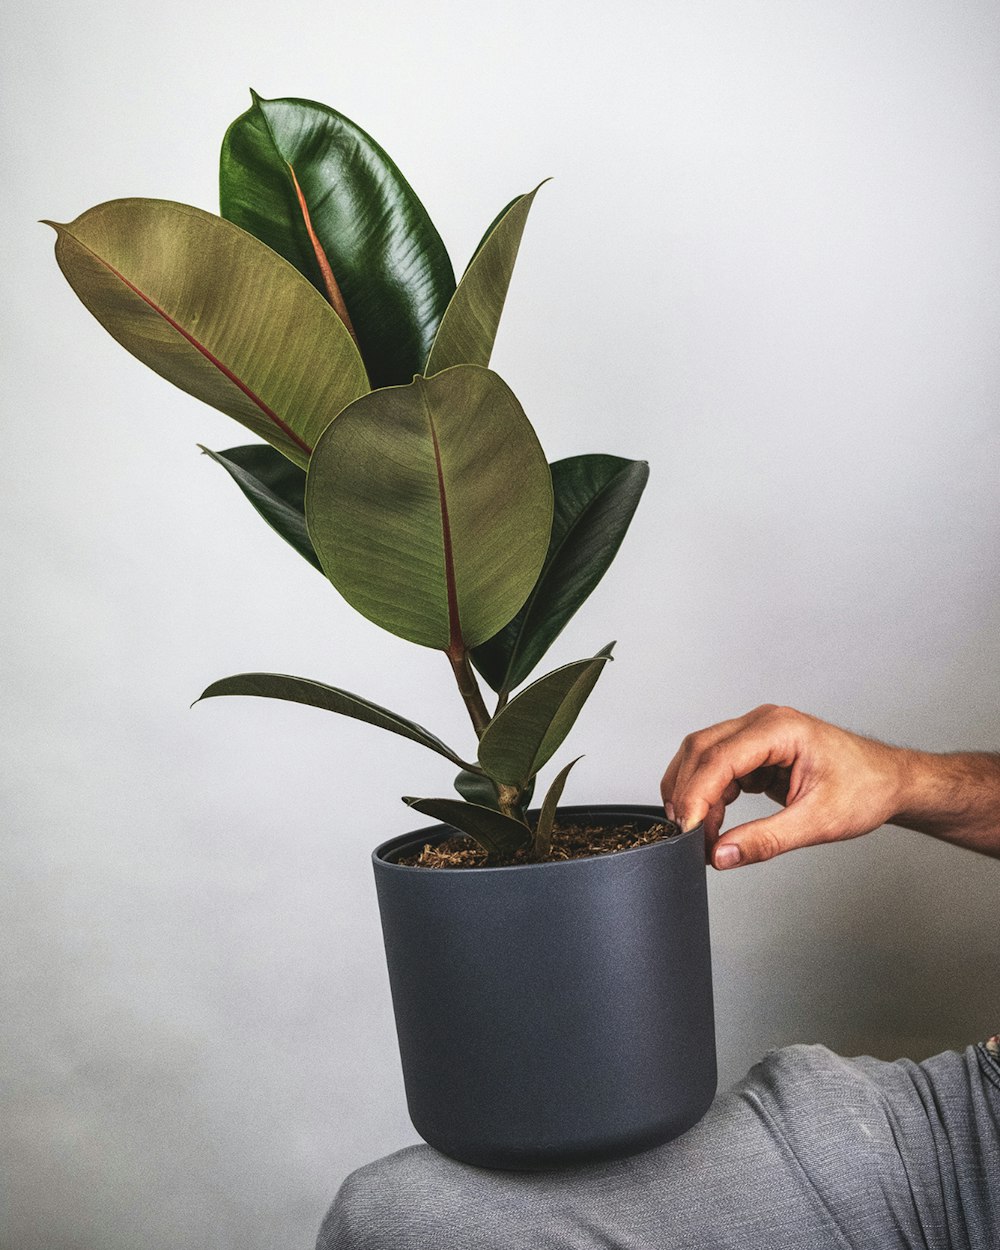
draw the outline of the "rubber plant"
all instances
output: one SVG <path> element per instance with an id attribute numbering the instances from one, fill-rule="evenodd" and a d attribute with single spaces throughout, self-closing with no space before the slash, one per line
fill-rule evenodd
<path id="1" fill-rule="evenodd" d="M 525 815 L 536 775 L 560 747 L 610 657 L 611 647 L 545 674 L 518 692 L 564 626 L 595 587 L 618 550 L 648 477 L 646 464 L 608 455 L 580 455 L 549 464 L 520 403 L 489 363 L 522 234 L 537 189 L 516 198 L 494 219 L 457 284 L 446 249 L 425 208 L 392 160 L 369 135 L 329 106 L 297 98 L 266 100 L 254 94 L 251 107 L 228 127 L 221 153 L 221 215 L 162 199 L 122 199 L 100 204 L 57 230 L 57 263 L 82 302 L 124 347 L 173 384 L 228 414 L 264 441 L 206 453 L 225 470 L 264 520 L 368 619 L 401 638 L 444 652 L 475 729 L 476 749 L 468 759 L 422 726 L 356 694 L 312 680 L 273 673 L 243 673 L 214 682 L 200 696 L 251 695 L 294 701 L 349 716 L 419 743 L 457 766 L 457 798 L 406 798 L 409 805 L 468 834 L 487 851 L 489 863 L 544 857 L 570 762 L 556 774 L 533 825 Z M 488 709 L 479 677 L 496 696 Z"/>

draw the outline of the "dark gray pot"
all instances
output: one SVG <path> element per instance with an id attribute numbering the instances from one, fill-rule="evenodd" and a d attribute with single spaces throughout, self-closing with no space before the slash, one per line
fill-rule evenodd
<path id="1" fill-rule="evenodd" d="M 392 861 L 402 853 L 455 832 L 439 824 L 392 840 L 376 849 L 373 858 L 409 1113 L 418 1133 L 435 1148 L 466 1163 L 492 1168 L 541 1169 L 618 1157 L 665 1143 L 695 1124 L 711 1104 L 717 1080 L 703 835 L 701 829 L 629 851 L 557 863 L 456 870 L 404 867 Z M 658 808 L 612 807 L 560 809 L 560 814 L 602 824 L 664 820 Z"/>

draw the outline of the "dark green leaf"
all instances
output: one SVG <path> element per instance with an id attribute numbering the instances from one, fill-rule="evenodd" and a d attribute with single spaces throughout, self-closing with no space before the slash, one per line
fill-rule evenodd
<path id="1" fill-rule="evenodd" d="M 269 445 L 262 443 L 238 446 L 219 453 L 202 446 L 202 451 L 226 470 L 255 509 L 273 529 L 316 569 L 323 571 L 307 534 L 304 510 L 305 472 Z"/>
<path id="2" fill-rule="evenodd" d="M 458 793 L 468 802 L 500 811 L 496 786 L 489 778 L 479 773 L 462 770 L 456 778 L 454 784 Z M 534 790 L 534 780 L 531 780 L 521 794 L 521 807 L 528 806 Z"/>
<path id="3" fill-rule="evenodd" d="M 571 618 L 600 581 L 618 551 L 648 478 L 648 464 L 606 455 L 582 455 L 555 462 L 551 467 L 555 505 L 550 545 L 541 574 L 526 603 L 510 623 L 471 654 L 476 667 L 494 690 L 508 692 L 524 681 Z"/>
<path id="4" fill-rule="evenodd" d="M 444 798 L 423 799 L 407 797 L 402 800 L 415 810 L 467 834 L 486 850 L 490 860 L 511 858 L 517 850 L 530 842 L 531 832 L 527 826 L 497 811 L 456 799 Z"/>
<path id="5" fill-rule="evenodd" d="M 310 537 L 329 579 L 353 607 L 381 627 L 418 644 L 441 649 L 474 646 L 489 637 L 520 608 L 538 577 L 549 541 L 552 504 L 550 471 L 533 429 L 514 396 L 499 376 L 478 366 L 461 365 L 427 379 L 417 376 L 409 386 L 377 390 L 341 413 L 318 440 L 307 474 L 306 513 Z"/>
<path id="6" fill-rule="evenodd" d="M 530 685 L 495 716 L 486 729 L 479 743 L 479 763 L 492 779 L 501 783 L 522 787 L 541 769 L 559 747 L 573 725 L 610 655 L 613 642 L 591 659 L 576 662 L 555 670 Z"/>
<path id="7" fill-rule="evenodd" d="M 548 789 L 539 814 L 533 837 L 533 853 L 538 860 L 547 856 L 551 848 L 551 838 L 558 804 L 560 800 L 570 771 L 581 757 L 577 757 L 564 767 L 557 775 Z"/>
<path id="8" fill-rule="evenodd" d="M 421 726 L 354 694 L 307 679 L 272 673 L 243 673 L 213 682 L 198 699 L 229 695 L 243 695 L 279 699 L 335 712 L 373 725 L 423 745 L 462 768 L 468 767 L 465 761 L 434 735 Z"/>
<path id="9" fill-rule="evenodd" d="M 220 178 L 221 214 L 266 243 L 298 268 L 340 311 L 354 331 L 373 387 L 403 384 L 422 371 L 440 320 L 456 286 L 450 259 L 424 207 L 387 153 L 352 121 L 323 104 L 301 99 L 265 100 L 253 94 L 253 106 L 230 126 L 222 147 Z"/>
<path id="10" fill-rule="evenodd" d="M 499 801 L 495 784 L 487 777 L 479 773 L 462 770 L 455 779 L 454 786 L 456 790 L 466 802 L 499 811 Z"/>
<path id="11" fill-rule="evenodd" d="M 515 200 L 480 244 L 443 315 L 424 372 L 429 376 L 457 364 L 474 364 L 488 366 L 527 216 L 538 188 Z"/>

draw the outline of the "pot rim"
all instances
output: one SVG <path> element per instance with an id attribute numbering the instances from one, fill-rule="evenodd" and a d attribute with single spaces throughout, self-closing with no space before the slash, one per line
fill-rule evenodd
<path id="1" fill-rule="evenodd" d="M 485 865 L 454 870 L 458 876 L 519 872 L 528 870 L 577 869 L 605 860 L 621 863 L 623 857 L 658 848 L 664 853 L 665 848 L 674 847 L 694 837 L 703 835 L 703 823 L 688 831 L 678 833 L 658 841 L 609 853 L 540 863 L 530 862 L 506 865 Z M 433 825 L 401 834 L 383 842 L 373 850 L 371 858 L 378 871 L 392 870 L 404 872 L 426 873 L 428 869 L 415 865 L 402 865 L 385 857 L 411 843 L 428 840 L 428 835 L 454 828 L 442 822 Z M 559 808 L 557 812 L 568 816 L 590 814 L 605 816 L 638 817 L 672 824 L 660 808 L 622 803 L 616 804 L 571 805 Z M 539 809 L 531 809 L 528 814 L 537 817 Z"/>

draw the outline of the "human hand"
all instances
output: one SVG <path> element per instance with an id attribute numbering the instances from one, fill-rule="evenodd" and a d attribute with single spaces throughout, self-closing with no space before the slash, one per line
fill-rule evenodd
<path id="1" fill-rule="evenodd" d="M 888 822 L 898 810 L 905 785 L 908 752 L 849 732 L 790 708 L 764 705 L 747 714 L 688 735 L 665 772 L 660 789 L 667 814 L 687 831 L 704 821 L 707 858 L 719 869 L 766 860 L 793 848 L 856 837 Z M 727 806 L 743 792 L 765 793 L 785 810 L 736 827 L 719 836 Z"/>

